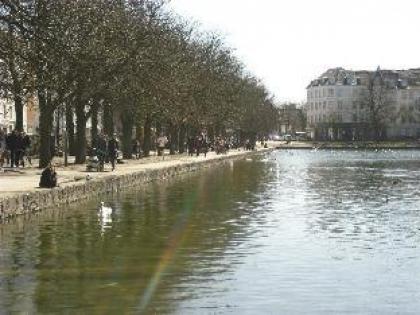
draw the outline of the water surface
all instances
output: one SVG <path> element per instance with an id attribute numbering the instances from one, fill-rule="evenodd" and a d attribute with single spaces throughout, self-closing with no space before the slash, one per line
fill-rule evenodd
<path id="1" fill-rule="evenodd" d="M 131 314 L 417 314 L 420 309 L 420 153 L 416 151 L 281 151 L 256 158 L 234 162 L 168 181 L 145 186 L 133 191 L 103 199 L 106 205 L 112 208 L 112 214 L 98 212 L 99 200 L 65 209 L 49 211 L 0 226 L 0 313 Z"/>

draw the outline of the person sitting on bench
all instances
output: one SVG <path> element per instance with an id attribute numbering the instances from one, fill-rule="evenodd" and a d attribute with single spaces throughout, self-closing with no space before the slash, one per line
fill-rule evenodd
<path id="1" fill-rule="evenodd" d="M 50 162 L 48 165 L 43 171 L 41 175 L 41 177 L 39 185 L 42 188 L 53 188 L 57 186 L 57 173 L 56 173 L 54 168 Z"/>

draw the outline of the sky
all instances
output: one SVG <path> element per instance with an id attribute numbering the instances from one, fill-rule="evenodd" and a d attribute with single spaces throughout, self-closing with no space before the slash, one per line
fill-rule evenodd
<path id="1" fill-rule="evenodd" d="M 236 54 L 252 73 L 261 79 L 275 96 L 278 102 L 303 102 L 306 98 L 306 87 L 310 81 L 316 78 L 329 68 L 340 67 L 356 70 L 372 70 L 379 66 L 383 69 L 397 69 L 420 68 L 420 0 L 243 0 L 172 0 L 169 5 L 181 15 L 199 22 L 203 30 L 215 30 L 224 36 L 228 45 L 235 49 Z"/>

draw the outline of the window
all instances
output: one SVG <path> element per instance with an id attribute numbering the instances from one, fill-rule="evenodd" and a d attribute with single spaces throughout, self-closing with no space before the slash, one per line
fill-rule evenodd
<path id="1" fill-rule="evenodd" d="M 337 103 L 337 105 L 338 109 L 342 109 L 343 107 L 343 101 L 342 100 L 338 100 Z"/>
<path id="2" fill-rule="evenodd" d="M 323 108 L 325 111 L 327 103 L 325 100 L 323 103 Z"/>
<path id="3" fill-rule="evenodd" d="M 353 122 L 357 122 L 358 120 L 357 114 L 354 113 L 352 119 L 353 117 Z"/>
<path id="4" fill-rule="evenodd" d="M 329 97 L 333 97 L 334 95 L 334 89 L 328 89 L 328 95 Z"/>

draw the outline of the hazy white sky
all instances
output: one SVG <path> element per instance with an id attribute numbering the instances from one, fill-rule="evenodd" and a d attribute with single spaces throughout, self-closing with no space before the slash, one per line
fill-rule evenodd
<path id="1" fill-rule="evenodd" d="M 375 69 L 379 65 L 383 68 L 411 68 L 420 67 L 420 0 L 262 0 L 172 0 L 171 5 L 177 12 L 186 17 L 190 17 L 201 23 L 203 28 L 216 30 L 225 35 L 227 42 L 236 49 L 237 56 L 245 63 L 252 72 L 263 80 L 279 101 L 305 101 L 305 88 L 309 82 L 328 68 L 340 66 L 351 69 Z"/>

